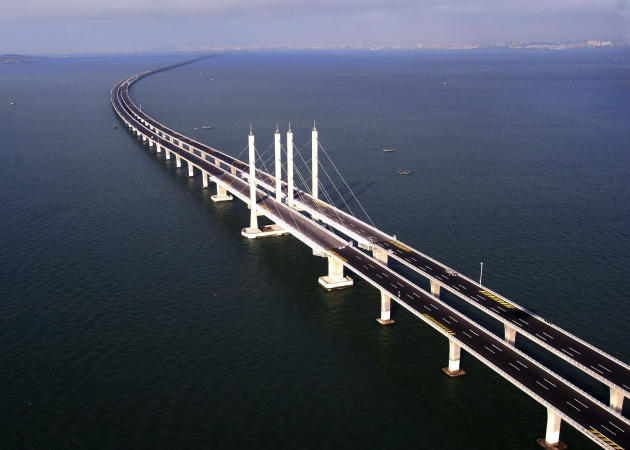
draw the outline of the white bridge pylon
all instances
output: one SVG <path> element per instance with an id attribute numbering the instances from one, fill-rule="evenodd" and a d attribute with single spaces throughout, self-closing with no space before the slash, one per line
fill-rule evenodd
<path id="1" fill-rule="evenodd" d="M 288 231 L 276 224 L 264 226 L 263 228 L 259 228 L 258 223 L 257 192 L 256 169 L 255 162 L 256 158 L 255 139 L 252 126 L 250 123 L 250 132 L 248 136 L 249 172 L 248 176 L 249 188 L 249 194 L 250 222 L 249 227 L 243 229 L 241 233 L 244 238 L 252 239 L 276 236 L 288 234 Z"/>

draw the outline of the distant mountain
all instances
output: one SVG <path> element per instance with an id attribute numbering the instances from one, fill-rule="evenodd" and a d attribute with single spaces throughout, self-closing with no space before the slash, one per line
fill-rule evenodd
<path id="1" fill-rule="evenodd" d="M 34 58 L 30 56 L 25 55 L 13 54 L 6 54 L 4 55 L 0 55 L 0 64 L 7 64 L 19 62 L 28 63 L 34 62 Z"/>

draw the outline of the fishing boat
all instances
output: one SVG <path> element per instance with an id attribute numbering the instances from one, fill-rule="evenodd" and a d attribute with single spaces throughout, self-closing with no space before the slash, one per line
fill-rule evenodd
<path id="1" fill-rule="evenodd" d="M 203 126 L 200 128 L 205 129 L 211 129 L 214 127 L 210 126 L 209 126 L 205 125 L 207 126 Z"/>
<path id="2" fill-rule="evenodd" d="M 383 152 L 388 153 L 389 153 L 396 151 L 392 148 L 383 148 Z"/>
<path id="3" fill-rule="evenodd" d="M 8 104 L 12 105 L 16 105 L 16 102 L 14 101 L 10 101 L 10 103 Z"/>
<path id="4" fill-rule="evenodd" d="M 115 124 L 113 124 L 113 129 L 117 129 L 117 125 Z"/>
<path id="5" fill-rule="evenodd" d="M 401 170 L 400 172 L 399 170 L 399 175 L 411 175 L 412 173 L 412 171 L 410 170 Z"/>

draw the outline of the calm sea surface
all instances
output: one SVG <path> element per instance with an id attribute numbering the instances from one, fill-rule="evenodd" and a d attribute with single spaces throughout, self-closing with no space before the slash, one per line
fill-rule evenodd
<path id="1" fill-rule="evenodd" d="M 242 202 L 213 205 L 198 176 L 189 180 L 186 170 L 148 150 L 117 123 L 108 100 L 111 87 L 126 75 L 186 59 L 183 57 L 136 57 L 45 59 L 0 68 L 0 449 L 299 448 L 537 449 L 535 439 L 545 434 L 545 408 L 467 354 L 461 357 L 467 376 L 451 380 L 440 371 L 448 359 L 448 341 L 400 307 L 394 309 L 395 326 L 379 327 L 379 293 L 357 277 L 353 289 L 328 294 L 316 285 L 327 264 L 291 236 L 248 243 L 239 236 L 250 215 Z M 284 133 L 290 120 L 298 147 L 308 144 L 313 119 L 317 121 L 321 141 L 378 227 L 475 279 L 484 261 L 483 283 L 626 362 L 630 362 L 630 151 L 630 52 L 604 50 L 571 52 L 383 52 L 227 53 L 142 80 L 131 91 L 144 110 L 167 125 L 235 156 L 245 148 L 251 121 L 259 149 L 268 159 L 276 121 Z M 608 390 L 521 337 L 516 344 L 605 402 Z M 561 437 L 573 449 L 595 448 L 589 440 L 564 423 Z M 499 334 L 502 328 L 453 297 L 444 298 Z M 413 170 L 412 176 L 398 176 L 400 169 Z"/>

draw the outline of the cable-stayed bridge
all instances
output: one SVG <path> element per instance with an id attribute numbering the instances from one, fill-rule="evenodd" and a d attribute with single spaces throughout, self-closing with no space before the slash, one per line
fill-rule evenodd
<path id="1" fill-rule="evenodd" d="M 144 77 L 194 61 L 139 73 L 121 81 L 111 90 L 111 101 L 115 112 L 126 126 L 158 153 L 164 152 L 166 159 L 175 158 L 178 168 L 185 162 L 190 176 L 200 171 L 204 189 L 213 181 L 218 189 L 213 201 L 230 201 L 235 195 L 250 207 L 250 223 L 241 233 L 251 239 L 289 233 L 313 249 L 313 254 L 328 258 L 328 273 L 318 280 L 326 290 L 350 287 L 354 281 L 344 274 L 344 266 L 379 290 L 381 295 L 381 315 L 377 320 L 384 325 L 392 324 L 391 303 L 392 299 L 449 339 L 449 361 L 443 372 L 450 376 L 462 375 L 464 371 L 460 369 L 460 353 L 463 348 L 547 408 L 547 431 L 539 444 L 551 448 L 561 447 L 560 424 L 564 420 L 604 448 L 630 449 L 630 421 L 621 414 L 624 397 L 630 396 L 630 366 L 622 362 L 481 285 L 375 227 L 366 214 L 369 224 L 333 205 L 331 197 L 319 179 L 320 151 L 326 152 L 320 145 L 316 128 L 312 131 L 310 173 L 304 176 L 294 163 L 296 153 L 303 158 L 294 144 L 291 129 L 286 134 L 286 148 L 282 147 L 280 131 L 274 133 L 274 173 L 257 153 L 253 131 L 248 136 L 248 159 L 247 163 L 183 135 L 156 121 L 138 107 L 128 94 L 131 85 Z M 521 334 L 605 384 L 610 388 L 610 401 L 605 405 L 514 347 L 516 334 Z M 439 299 L 441 287 L 504 323 L 504 338 L 495 335 Z M 430 293 L 424 290 L 388 266 L 390 256 L 430 280 Z M 259 228 L 258 215 L 263 215 L 274 221 L 275 225 Z M 293 181 L 297 174 L 304 189 L 298 189 Z M 286 182 L 283 176 L 283 150 L 286 157 Z M 311 178 L 310 190 L 306 179 Z"/>

